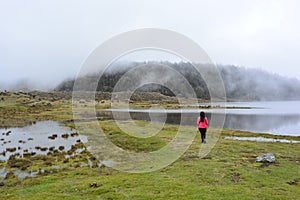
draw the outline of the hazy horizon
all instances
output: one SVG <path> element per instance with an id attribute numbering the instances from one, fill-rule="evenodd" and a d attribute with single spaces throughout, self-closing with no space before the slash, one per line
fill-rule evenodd
<path id="1" fill-rule="evenodd" d="M 200 45 L 210 57 L 215 64 L 242 66 L 248 68 L 255 68 L 283 76 L 300 80 L 300 58 L 298 54 L 300 50 L 300 29 L 299 25 L 300 14 L 298 10 L 300 2 L 295 0 L 281 1 L 244 1 L 230 0 L 225 2 L 216 0 L 210 1 L 198 1 L 194 0 L 186 1 L 142 1 L 134 0 L 120 1 L 114 0 L 105 2 L 93 0 L 85 1 L 75 0 L 57 1 L 36 1 L 0 0 L 0 22 L 1 26 L 0 39 L 0 89 L 8 88 L 14 85 L 28 84 L 36 86 L 36 89 L 51 89 L 65 79 L 75 77 L 84 61 L 97 46 L 116 35 L 131 30 L 151 27 L 172 30 L 188 37 Z M 165 55 L 149 55 L 145 60 L 173 60 Z"/>
<path id="2" fill-rule="evenodd" d="M 50 91 L 56 88 L 58 85 L 67 80 L 71 80 L 76 78 L 78 76 L 76 74 L 72 75 L 65 75 L 67 76 L 61 79 L 57 79 L 57 82 L 52 82 L 52 84 L 46 83 L 42 81 L 34 80 L 26 78 L 16 80 L 3 83 L 2 84 L 0 80 L 0 90 L 15 91 L 32 91 L 37 90 L 46 91 Z M 136 62 L 137 63 L 141 63 L 141 64 L 145 62 L 149 63 L 154 62 L 159 62 L 157 63 L 163 62 L 178 63 L 178 64 L 182 62 L 187 63 L 187 61 L 183 60 L 174 60 L 174 58 L 170 59 L 174 61 L 166 60 L 154 60 L 156 59 L 148 60 L 142 60 L 138 59 L 132 60 L 121 59 L 117 62 L 114 62 L 114 63 L 108 66 L 107 70 L 112 70 L 110 69 L 117 70 L 121 65 L 123 69 L 124 69 L 132 63 Z M 259 68 L 252 68 L 244 66 L 238 66 L 230 64 L 213 64 L 215 65 L 219 68 L 220 67 L 233 66 L 237 67 L 241 69 L 250 69 L 257 70 L 258 73 L 267 73 L 274 76 L 279 76 L 283 78 L 291 79 L 296 79 L 300 84 L 300 79 L 296 77 L 291 77 L 272 72 Z M 243 76 L 247 76 L 246 74 Z M 117 66 L 117 68 L 114 67 Z M 95 72 L 90 72 L 93 73 Z"/>

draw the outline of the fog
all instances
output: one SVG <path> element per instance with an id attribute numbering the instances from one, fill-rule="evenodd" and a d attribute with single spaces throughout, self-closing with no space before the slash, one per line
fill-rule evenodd
<path id="1" fill-rule="evenodd" d="M 4 82 L 0 82 L 0 90 L 5 90 L 15 92 L 23 91 L 24 92 L 28 92 L 38 90 L 44 91 L 48 91 L 53 90 L 53 89 L 57 84 L 60 81 L 58 80 L 57 79 L 57 83 L 47 83 L 40 81 L 29 79 L 22 78 L 24 79 L 19 79 L 15 81 Z"/>
<path id="2" fill-rule="evenodd" d="M 236 95 L 240 96 L 244 96 L 245 99 L 270 100 L 285 100 L 300 99 L 300 81 L 295 78 L 288 78 L 274 73 L 270 73 L 259 69 L 255 69 L 243 67 L 238 67 L 230 65 L 228 66 L 218 65 L 219 70 L 220 69 L 225 86 L 227 98 L 232 98 L 234 99 Z"/>
<path id="3" fill-rule="evenodd" d="M 91 86 L 97 84 L 97 91 L 112 92 L 116 89 L 118 83 L 121 87 L 120 91 L 133 91 L 137 89 L 144 91 L 153 91 L 172 96 L 176 93 L 185 96 L 184 91 L 187 91 L 185 78 L 188 82 L 189 87 L 192 87 L 198 98 L 206 99 L 210 99 L 213 92 L 218 94 L 221 86 L 216 83 L 214 74 L 210 77 L 204 77 L 203 74 L 209 75 L 213 66 L 210 64 L 192 64 L 187 62 L 153 62 L 135 62 L 123 64 L 118 62 L 111 66 L 101 77 L 95 72 L 87 76 L 81 77 L 77 80 L 80 84 L 76 90 L 94 90 Z M 255 100 L 259 101 L 268 100 L 300 100 L 300 81 L 295 78 L 289 78 L 272 73 L 267 72 L 263 70 L 236 66 L 232 65 L 216 65 L 217 68 L 223 81 L 227 98 L 229 100 L 234 100 L 251 101 Z M 60 91 L 73 91 L 74 78 L 62 82 L 56 89 Z M 206 80 L 210 80 L 214 85 L 210 86 L 209 90 Z M 197 65 L 200 70 L 200 73 L 194 68 Z M 156 83 L 156 85 L 148 85 L 152 83 Z M 212 89 L 217 91 L 211 91 Z"/>
<path id="4" fill-rule="evenodd" d="M 18 88 L 17 82 L 26 80 L 30 88 L 45 89 L 53 87 L 66 78 L 74 78 L 79 70 L 82 63 L 97 46 L 112 37 L 123 32 L 148 27 L 153 27 L 171 30 L 185 35 L 203 47 L 212 60 L 217 63 L 263 69 L 268 72 L 275 73 L 288 77 L 294 77 L 300 79 L 300 59 L 299 55 L 300 49 L 300 28 L 299 24 L 300 14 L 299 10 L 300 2 L 295 0 L 283 1 L 254 1 L 250 0 L 240 1 L 236 0 L 222 1 L 215 0 L 207 1 L 198 1 L 194 0 L 188 1 L 140 1 L 136 0 L 126 1 L 113 0 L 109 1 L 100 1 L 92 0 L 88 1 L 72 0 L 58 1 L 60 0 L 42 1 L 28 0 L 24 1 L 12 0 L 0 0 L 0 22 L 1 26 L 0 37 L 0 89 L 7 89 Z M 156 61 L 165 60 L 171 60 L 162 58 Z"/>

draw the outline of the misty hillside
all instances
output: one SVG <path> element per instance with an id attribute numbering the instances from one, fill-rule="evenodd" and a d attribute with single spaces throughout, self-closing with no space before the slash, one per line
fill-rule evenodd
<path id="1" fill-rule="evenodd" d="M 296 79 L 288 78 L 276 74 L 272 74 L 262 70 L 239 67 L 231 65 L 217 65 L 224 83 L 226 94 L 228 100 L 254 101 L 271 100 L 300 100 L 300 95 L 299 91 L 300 87 L 300 81 Z M 205 99 L 210 99 L 209 93 L 205 83 L 201 76 L 191 64 L 183 62 L 178 63 L 162 62 L 148 62 L 146 64 L 149 69 L 153 66 L 159 64 L 168 65 L 180 73 L 183 74 L 193 88 L 198 98 Z M 114 66 L 108 72 L 107 70 L 98 82 L 97 91 L 112 92 L 117 82 L 126 72 L 134 67 L 144 63 L 138 63 L 134 62 L 126 65 L 119 64 Z M 138 89 L 140 91 L 160 92 L 162 94 L 170 96 L 174 96 L 174 94 L 167 88 L 160 85 L 150 84 Z M 76 79 L 81 82 L 79 90 L 91 90 L 91 83 L 96 82 L 98 78 L 97 73 Z M 57 86 L 55 90 L 60 91 L 73 91 L 74 79 L 70 79 L 64 81 Z M 199 65 L 202 70 L 206 70 L 211 66 L 207 65 Z M 178 85 L 176 89 L 181 90 L 181 84 Z M 165 79 L 172 79 L 172 77 L 162 77 Z M 155 72 L 158 77 L 161 73 L 159 72 Z M 137 78 L 140 74 L 136 74 Z"/>

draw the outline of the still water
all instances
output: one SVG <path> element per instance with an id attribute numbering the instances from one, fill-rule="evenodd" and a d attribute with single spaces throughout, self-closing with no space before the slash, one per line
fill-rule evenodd
<path id="1" fill-rule="evenodd" d="M 87 142 L 87 137 L 77 134 L 75 130 L 71 130 L 70 128 L 63 126 L 58 122 L 52 121 L 39 121 L 34 124 L 22 127 L 4 129 L 0 129 L 0 161 L 9 159 L 10 155 L 14 155 L 18 157 L 22 157 L 26 154 L 35 155 L 46 155 L 50 150 L 55 151 L 61 152 L 70 150 L 73 144 L 74 145 L 80 141 Z"/>
<path id="2" fill-rule="evenodd" d="M 226 115 L 224 126 L 226 129 L 250 131 L 253 132 L 268 133 L 276 135 L 283 135 L 300 136 L 300 101 L 275 101 L 273 102 L 232 102 L 224 104 L 218 104 L 218 106 L 225 107 L 228 109 L 217 108 L 215 109 L 203 109 L 207 114 L 209 121 L 213 112 L 216 115 Z M 166 123 L 175 124 L 179 124 L 182 117 L 189 119 L 184 121 L 183 125 L 196 125 L 196 120 L 201 110 L 197 109 L 184 109 L 164 110 L 148 109 L 150 110 L 127 109 L 108 109 L 98 111 L 98 116 L 112 117 L 111 113 L 113 112 L 119 116 L 122 116 L 122 113 L 130 112 L 131 118 L 137 120 L 145 120 L 149 122 L 151 114 L 157 114 L 157 115 L 165 113 L 167 115 L 166 119 Z"/>

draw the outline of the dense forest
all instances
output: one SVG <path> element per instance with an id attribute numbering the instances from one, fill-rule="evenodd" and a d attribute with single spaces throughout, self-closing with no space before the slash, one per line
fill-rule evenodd
<path id="1" fill-rule="evenodd" d="M 251 100 L 300 100 L 300 82 L 298 79 L 285 77 L 258 69 L 239 67 L 232 65 L 217 65 L 217 67 L 223 80 L 227 98 L 229 100 Z M 205 81 L 192 64 L 184 62 L 175 63 L 167 62 L 147 62 L 141 63 L 137 62 L 133 62 L 128 64 L 116 64 L 103 73 L 103 74 L 98 82 L 99 74 L 96 73 L 87 75 L 76 80 L 80 82 L 80 90 L 91 90 L 91 83 L 97 83 L 97 91 L 112 92 L 117 83 L 129 70 L 141 65 L 148 67 L 149 71 L 154 65 L 166 65 L 183 75 L 192 87 L 198 98 L 205 99 L 211 99 Z M 174 96 L 174 93 L 166 87 L 156 84 L 147 84 L 138 89 L 138 91 L 146 91 L 157 92 L 169 96 Z M 55 90 L 60 91 L 72 91 L 75 79 L 68 79 L 58 85 Z M 197 64 L 201 70 L 206 70 L 210 68 L 210 65 L 203 65 Z M 164 73 L 156 70 L 154 76 L 159 76 Z M 177 87 L 180 92 L 182 84 L 178 83 Z M 131 76 L 131 80 L 127 81 L 134 81 L 135 76 Z M 171 79 L 173 78 L 164 76 L 163 79 Z M 142 74 L 136 74 L 136 77 L 144 75 Z"/>

